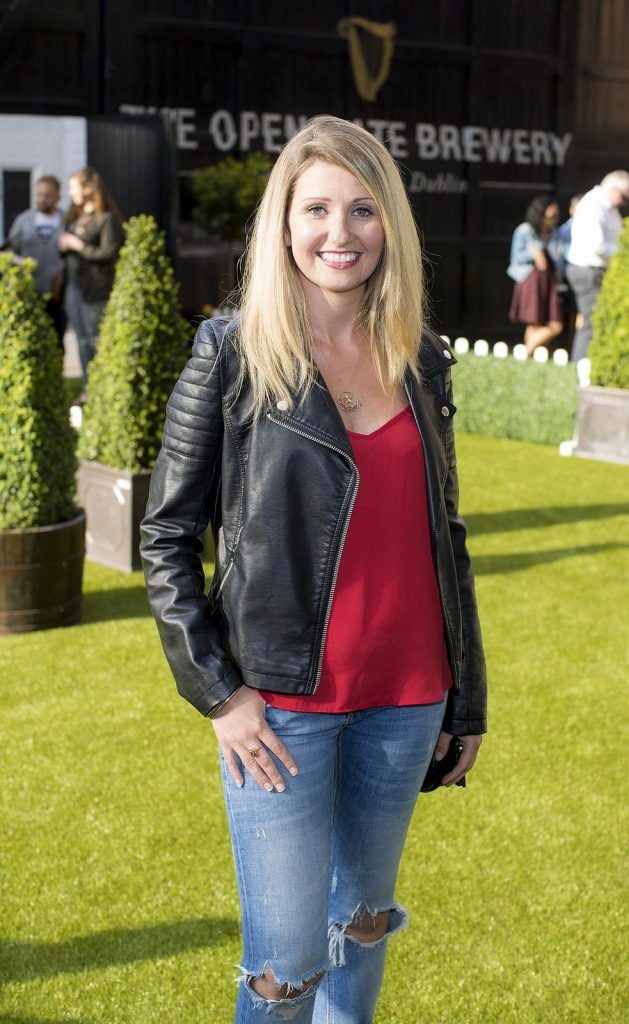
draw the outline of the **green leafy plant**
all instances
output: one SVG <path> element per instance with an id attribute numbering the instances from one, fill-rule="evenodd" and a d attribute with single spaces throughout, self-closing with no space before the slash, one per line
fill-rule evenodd
<path id="1" fill-rule="evenodd" d="M 591 364 L 591 384 L 629 390 L 629 218 L 625 218 L 623 232 L 619 240 L 619 247 L 608 266 L 593 314 L 593 335 L 589 353 Z"/>
<path id="2" fill-rule="evenodd" d="M 193 210 L 193 218 L 212 235 L 224 241 L 236 242 L 244 237 L 246 225 L 262 195 L 272 166 L 272 160 L 268 155 L 257 152 L 248 154 L 242 162 L 230 156 L 215 165 L 197 170 L 192 177 L 192 190 L 198 205 Z"/>
<path id="3" fill-rule="evenodd" d="M 75 505 L 76 435 L 69 422 L 68 408 L 62 375 L 62 357 L 53 326 L 35 289 L 33 278 L 34 261 L 26 260 L 20 265 L 13 265 L 11 253 L 0 254 L 0 529 L 28 528 L 53 525 L 70 519 L 78 512 Z"/>
<path id="4" fill-rule="evenodd" d="M 458 410 L 455 420 L 455 428 L 469 433 L 493 437 L 509 438 L 556 445 L 572 437 L 578 397 L 578 383 L 575 365 L 559 366 L 549 362 L 541 364 L 530 360 L 520 362 L 513 358 L 500 359 L 492 356 L 481 357 L 470 354 L 457 357 L 458 362 L 453 371 L 454 400 Z"/>
<path id="5" fill-rule="evenodd" d="M 90 366 L 88 392 L 79 447 L 80 457 L 135 472 L 151 468 L 159 450 L 167 400 L 187 357 L 190 328 L 179 312 L 178 288 L 171 263 L 167 255 L 163 236 L 152 217 L 141 215 L 130 219 L 125 225 L 126 240 L 119 257 L 114 284 L 101 326 L 98 350 Z"/>

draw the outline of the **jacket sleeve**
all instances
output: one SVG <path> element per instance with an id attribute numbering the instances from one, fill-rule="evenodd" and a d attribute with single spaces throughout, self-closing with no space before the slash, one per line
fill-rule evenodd
<path id="1" fill-rule="evenodd" d="M 206 322 L 199 327 L 190 359 L 169 399 L 162 447 L 153 471 L 146 515 L 142 523 L 140 550 L 147 583 L 148 595 L 163 647 L 181 695 L 203 714 L 208 715 L 233 694 L 243 681 L 222 642 L 215 615 L 205 593 L 205 581 L 200 555 L 202 548 L 201 536 L 206 529 L 220 496 L 220 484 L 223 431 L 220 355 L 221 340 L 217 339 L 213 324 Z"/>
<path id="2" fill-rule="evenodd" d="M 459 487 L 453 427 L 451 422 L 447 432 L 448 473 L 445 485 L 445 503 L 457 575 L 463 634 L 463 650 L 460 687 L 449 691 L 443 727 L 445 731 L 458 735 L 481 734 L 487 731 L 486 712 L 486 667 L 475 593 L 474 578 L 466 541 L 467 527 L 458 510 Z M 445 371 L 446 399 L 452 403 L 451 371 Z"/>
<path id="3" fill-rule="evenodd" d="M 83 248 L 78 255 L 83 259 L 89 262 L 110 262 L 116 260 L 122 243 L 122 231 L 117 219 L 111 212 L 105 212 L 103 216 L 97 245 L 85 243 Z"/>

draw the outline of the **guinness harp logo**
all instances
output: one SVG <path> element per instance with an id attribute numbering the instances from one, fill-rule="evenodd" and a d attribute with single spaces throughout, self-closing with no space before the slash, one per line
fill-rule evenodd
<path id="1" fill-rule="evenodd" d="M 338 22 L 337 29 L 340 36 L 348 39 L 350 59 L 356 90 L 362 99 L 373 102 L 389 75 L 396 31 L 396 26 L 393 22 L 385 23 L 372 22 L 360 16 L 343 18 Z"/>

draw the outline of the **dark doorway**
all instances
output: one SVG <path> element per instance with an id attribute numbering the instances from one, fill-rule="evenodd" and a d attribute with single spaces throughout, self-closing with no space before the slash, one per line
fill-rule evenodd
<path id="1" fill-rule="evenodd" d="M 2 177 L 2 188 L 0 192 L 2 198 L 4 233 L 7 237 L 10 228 L 18 214 L 31 207 L 31 170 L 0 170 Z"/>

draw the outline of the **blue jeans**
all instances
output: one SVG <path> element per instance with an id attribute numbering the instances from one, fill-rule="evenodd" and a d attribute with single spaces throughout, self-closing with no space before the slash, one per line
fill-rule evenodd
<path id="1" fill-rule="evenodd" d="M 394 890 L 399 863 L 413 809 L 441 728 L 445 702 L 424 706 L 377 708 L 342 714 L 302 713 L 266 708 L 267 721 L 293 754 L 300 773 L 294 778 L 285 773 L 286 791 L 266 793 L 246 774 L 244 786 L 239 790 L 221 759 L 224 790 L 239 889 L 243 929 L 243 957 L 234 1024 L 272 1024 L 289 1020 L 292 1024 L 371 1024 L 383 976 L 387 936 L 374 943 L 356 941 L 345 929 L 389 910 L 389 934 L 406 926 L 407 912 L 394 901 Z M 255 992 L 250 981 L 270 969 L 278 985 L 289 985 L 289 997 L 270 1002 Z M 316 977 L 316 984 L 291 998 L 290 985 L 297 990 Z"/>
<path id="2" fill-rule="evenodd" d="M 89 303 L 84 300 L 81 289 L 74 280 L 67 283 L 64 299 L 65 309 L 70 327 L 76 334 L 82 372 L 83 386 L 87 385 L 88 367 L 90 362 L 95 355 L 100 324 L 106 305 L 106 301 Z"/>

